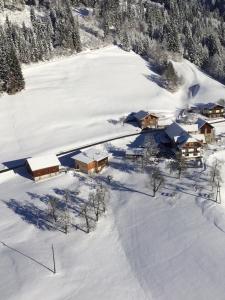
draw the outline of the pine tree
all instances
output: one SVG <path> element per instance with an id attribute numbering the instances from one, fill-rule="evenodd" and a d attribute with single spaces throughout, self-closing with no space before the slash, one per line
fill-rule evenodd
<path id="1" fill-rule="evenodd" d="M 8 41 L 7 54 L 6 60 L 9 67 L 9 71 L 7 75 L 6 90 L 7 93 L 10 94 L 14 94 L 24 89 L 25 85 L 25 84 L 21 68 L 18 58 L 17 58 L 15 49 L 13 43 L 10 41 Z"/>
<path id="2" fill-rule="evenodd" d="M 176 91 L 176 90 L 181 83 L 182 83 L 182 79 L 178 76 L 173 66 L 172 62 L 169 62 L 162 76 L 165 81 L 166 87 L 168 89 L 173 92 Z"/>

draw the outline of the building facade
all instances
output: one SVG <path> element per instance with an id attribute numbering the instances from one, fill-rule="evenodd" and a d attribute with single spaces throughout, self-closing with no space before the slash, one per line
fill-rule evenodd
<path id="1" fill-rule="evenodd" d="M 202 106 L 201 112 L 202 114 L 203 115 L 209 118 L 224 118 L 224 107 L 221 105 L 214 103 L 209 103 L 207 104 Z"/>
<path id="2" fill-rule="evenodd" d="M 60 164 L 59 160 L 58 159 L 55 155 L 48 155 L 50 156 L 36 157 L 28 159 L 27 160 L 27 169 L 29 173 L 35 181 L 43 180 L 44 179 L 55 176 L 59 174 Z"/>
<path id="3" fill-rule="evenodd" d="M 90 149 L 88 150 L 80 153 L 72 157 L 74 161 L 74 166 L 76 170 L 89 174 L 92 173 L 98 173 L 102 171 L 109 164 L 108 153 L 98 151 L 94 149 Z"/>
<path id="4" fill-rule="evenodd" d="M 133 115 L 134 120 L 136 121 L 138 125 L 141 129 L 150 128 L 158 128 L 158 125 L 159 117 L 151 113 L 144 111 L 140 111 L 134 114 Z"/>
<path id="5" fill-rule="evenodd" d="M 199 132 L 200 134 L 204 134 L 206 143 L 208 144 L 209 142 L 209 144 L 214 142 L 215 140 L 215 130 L 213 126 L 209 123 L 202 119 L 198 119 L 196 123 L 198 124 Z"/>
<path id="6" fill-rule="evenodd" d="M 171 141 L 171 145 L 175 153 L 186 159 L 186 160 L 191 159 L 191 160 L 196 159 L 194 160 L 199 159 L 202 157 L 203 151 L 203 147 L 205 143 L 205 137 L 204 135 L 199 133 L 194 133 L 196 132 L 196 128 L 198 128 L 197 124 L 194 124 L 187 127 L 186 124 L 182 126 L 182 125 L 175 122 L 166 128 L 165 132 Z M 185 130 L 189 130 L 189 132 L 187 131 Z"/>

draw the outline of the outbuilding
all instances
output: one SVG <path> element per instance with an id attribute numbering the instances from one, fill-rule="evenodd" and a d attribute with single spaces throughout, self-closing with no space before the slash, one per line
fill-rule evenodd
<path id="1" fill-rule="evenodd" d="M 27 167 L 28 171 L 36 182 L 37 181 L 47 178 L 55 176 L 59 174 L 60 163 L 56 155 L 47 155 L 45 156 L 35 157 L 27 159 Z"/>
<path id="2" fill-rule="evenodd" d="M 74 160 L 74 165 L 75 169 L 85 173 L 97 173 L 99 172 L 108 165 L 108 153 L 94 149 L 89 149 L 76 155 L 71 158 Z"/>
<path id="3" fill-rule="evenodd" d="M 143 129 L 148 128 L 157 128 L 158 126 L 158 122 L 159 118 L 155 114 L 144 111 L 140 111 L 138 112 L 133 114 L 133 118 L 136 123 L 137 121 L 138 126 Z"/>

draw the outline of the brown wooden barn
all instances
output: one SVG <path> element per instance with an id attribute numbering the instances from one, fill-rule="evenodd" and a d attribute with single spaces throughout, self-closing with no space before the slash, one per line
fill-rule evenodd
<path id="1" fill-rule="evenodd" d="M 197 126 L 198 124 L 199 133 L 204 134 L 206 142 L 207 143 L 212 143 L 215 139 L 215 130 L 213 126 L 211 124 L 204 120 L 200 118 L 196 121 Z"/>
<path id="2" fill-rule="evenodd" d="M 27 159 L 27 167 L 28 171 L 31 175 L 35 181 L 37 181 L 54 176 L 60 173 L 59 172 L 60 163 L 58 159 L 55 155 L 46 155 L 48 156 L 36 157 L 35 157 Z"/>
<path id="3" fill-rule="evenodd" d="M 219 104 L 213 103 L 210 103 L 202 105 L 201 110 L 202 115 L 203 115 L 209 118 L 223 118 L 224 116 L 224 106 L 223 106 Z"/>
<path id="4" fill-rule="evenodd" d="M 159 118 L 155 115 L 151 113 L 144 111 L 140 111 L 134 114 L 133 115 L 134 120 L 137 122 L 139 127 L 143 129 L 148 128 L 157 128 L 158 126 L 158 122 Z"/>
<path id="5" fill-rule="evenodd" d="M 88 174 L 93 173 L 97 173 L 101 171 L 104 167 L 108 166 L 108 153 L 99 151 L 95 149 L 90 149 L 88 150 L 80 153 L 72 157 L 74 161 L 74 165 L 75 169 Z"/>

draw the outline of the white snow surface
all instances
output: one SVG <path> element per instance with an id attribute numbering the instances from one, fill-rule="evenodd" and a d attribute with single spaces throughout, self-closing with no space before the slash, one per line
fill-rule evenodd
<path id="1" fill-rule="evenodd" d="M 173 94 L 160 87 L 150 79 L 150 75 L 156 75 L 150 70 L 146 61 L 136 54 L 125 52 L 114 46 L 109 46 L 102 49 L 84 52 L 78 55 L 24 67 L 24 74 L 26 81 L 26 89 L 20 93 L 13 96 L 3 95 L 0 99 L 0 108 L 1 126 L 0 130 L 1 142 L 0 163 L 41 154 L 54 153 L 69 149 L 75 146 L 81 146 L 104 139 L 135 132 L 140 129 L 123 123 L 121 119 L 130 113 L 144 110 L 163 113 L 165 117 L 174 115 L 176 110 L 184 106 L 185 101 L 206 102 L 210 100 L 217 100 L 224 95 L 224 86 L 203 74 L 187 61 L 175 64 L 176 69 L 185 77 L 185 84 L 177 93 Z M 188 86 L 198 82 L 201 86 L 200 91 L 194 99 L 188 98 Z"/>
<path id="2" fill-rule="evenodd" d="M 42 215 L 43 211 L 47 211 L 46 196 L 50 194 L 59 197 L 64 190 L 80 191 L 76 205 L 88 198 L 88 193 L 95 184 L 95 178 L 72 172 L 36 184 L 22 175 L 22 170 L 15 175 L 0 174 L 1 199 L 0 204 L 1 217 L 0 226 L 1 237 L 0 242 L 0 271 L 1 281 L 0 286 L 1 298 L 5 300 L 37 300 L 41 299 L 56 300 L 97 300 L 101 299 L 114 300 L 169 300 L 200 300 L 224 300 L 225 288 L 224 282 L 225 274 L 224 262 L 225 258 L 225 216 L 221 208 L 213 202 L 208 201 L 192 188 L 195 184 L 204 185 L 206 174 L 200 169 L 192 170 L 179 181 L 174 175 L 166 177 L 166 184 L 157 194 L 156 198 L 151 197 L 151 190 L 148 185 L 148 176 L 139 171 L 134 162 L 129 163 L 121 157 L 114 156 L 110 161 L 110 165 L 96 180 L 104 182 L 108 175 L 112 176 L 112 182 L 108 187 L 111 195 L 106 214 L 98 222 L 96 230 L 88 234 L 71 227 L 68 235 L 49 227 Z M 128 138 L 123 140 L 107 144 L 102 148 L 124 151 L 136 138 Z M 51 244 L 54 243 L 57 272 L 54 276 L 48 268 L 52 269 Z M 72 223 L 77 224 L 79 219 L 75 218 Z M 209 192 L 206 186 L 204 193 Z"/>
<path id="3" fill-rule="evenodd" d="M 208 200 L 206 196 L 211 193 L 207 179 L 209 170 L 191 169 L 179 181 L 174 174 L 169 174 L 162 162 L 160 166 L 166 174 L 166 182 L 157 194 L 156 198 L 151 197 L 149 179 L 134 162 L 129 162 L 120 155 L 143 137 L 133 137 L 100 146 L 101 152 L 108 151 L 112 154 L 109 166 L 101 174 L 91 178 L 86 175 L 70 171 L 52 179 L 37 183 L 32 182 L 23 168 L 0 174 L 0 234 L 0 298 L 6 300 L 37 300 L 41 299 L 56 300 L 97 300 L 101 299 L 114 300 L 200 300 L 224 300 L 225 290 L 224 280 L 225 276 L 225 213 L 224 182 L 221 187 L 222 206 Z M 127 53 L 116 47 L 111 46 L 106 48 L 23 68 L 27 83 L 26 90 L 14 96 L 5 95 L 0 99 L 1 135 L 1 162 L 39 155 L 46 155 L 99 140 L 137 131 L 135 127 L 123 124 L 121 118 L 130 113 L 141 110 L 154 111 L 167 121 L 175 115 L 177 110 L 184 107 L 189 103 L 216 101 L 224 95 L 224 87 L 215 81 L 203 74 L 188 62 L 174 63 L 175 67 L 185 80 L 184 86 L 173 95 L 148 79 L 154 74 L 143 59 L 133 53 Z M 75 230 L 75 225 L 80 223 L 80 218 L 74 215 L 80 204 L 87 201 L 89 192 L 96 186 L 96 181 L 106 184 L 109 175 L 113 178 L 108 186 L 110 194 L 106 215 L 101 217 L 95 230 L 88 235 L 80 230 Z M 48 195 L 61 198 L 64 190 L 79 191 L 70 213 L 73 225 L 67 235 L 54 228 L 54 223 L 48 222 L 46 215 L 48 211 L 47 199 Z M 188 92 L 189 86 L 198 82 L 200 86 L 198 94 L 192 99 Z M 207 151 L 208 164 L 215 157 L 223 160 L 224 151 L 214 151 L 211 156 Z M 53 242 L 55 250 L 57 274 L 53 275 L 51 248 Z M 222 135 L 225 131 L 224 123 L 219 123 L 217 129 Z"/>

